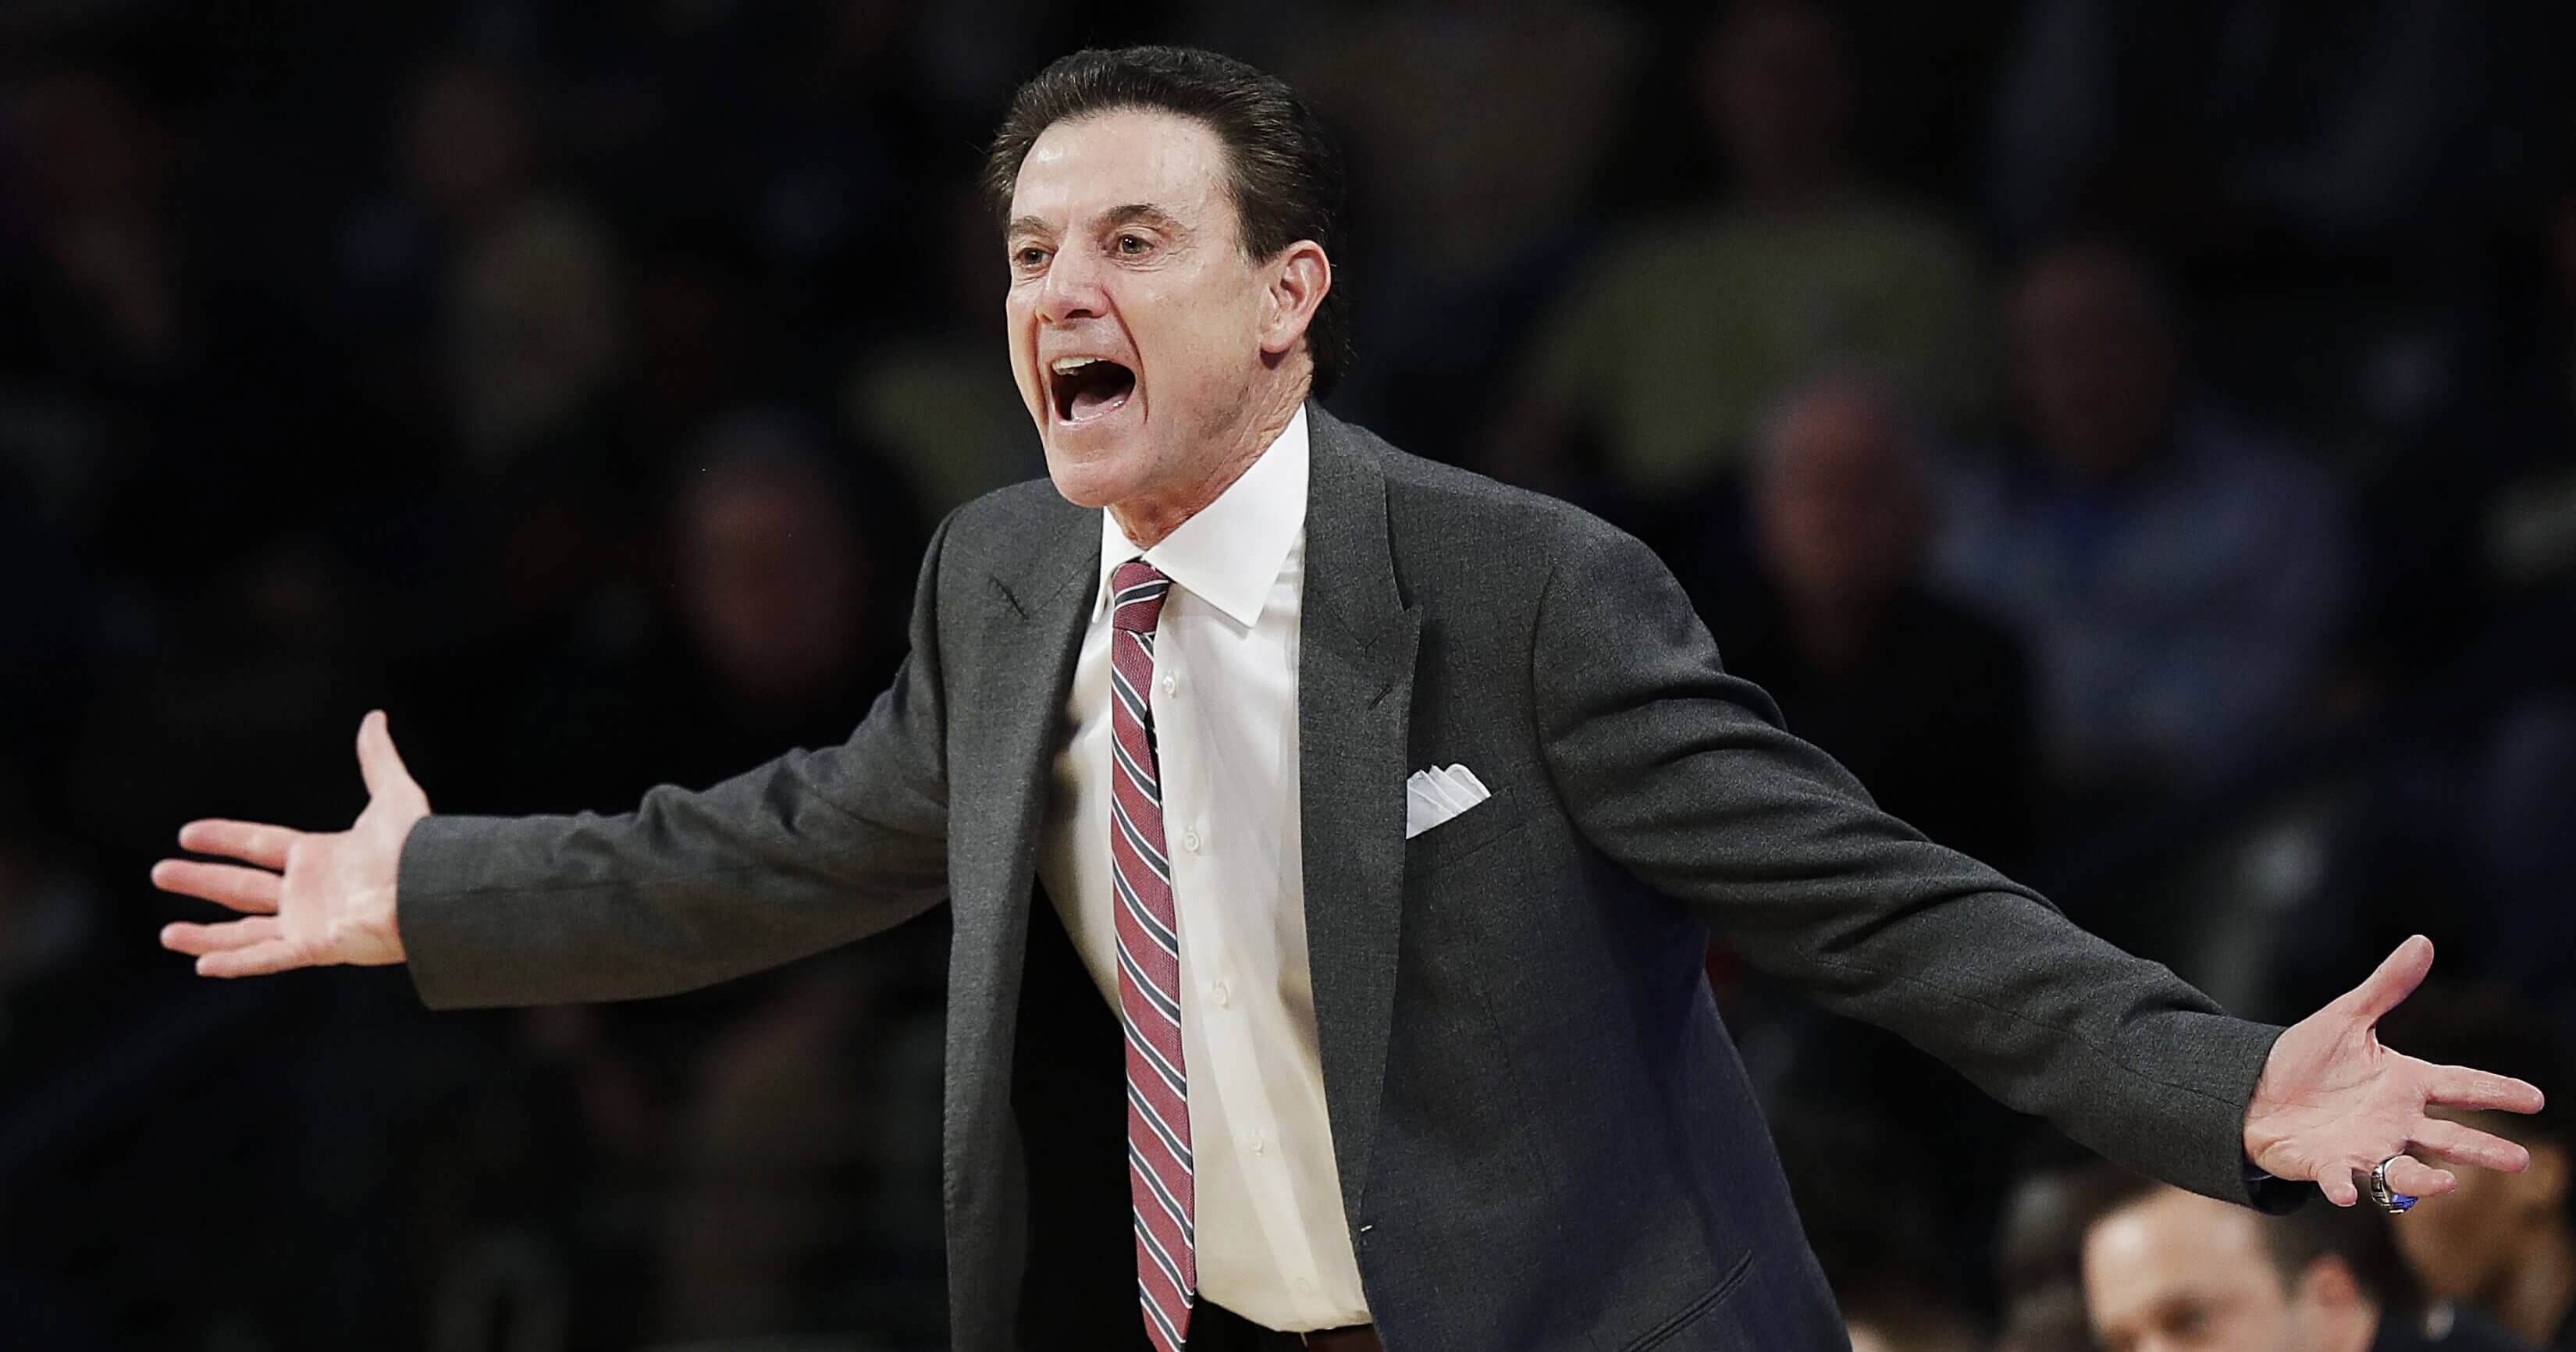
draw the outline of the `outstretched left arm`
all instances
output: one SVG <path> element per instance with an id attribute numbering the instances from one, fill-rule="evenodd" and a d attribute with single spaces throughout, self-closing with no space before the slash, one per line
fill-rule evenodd
<path id="1" fill-rule="evenodd" d="M 2342 1204 L 2358 1196 L 2352 1176 L 2407 1148 L 2492 1167 L 2520 1167 L 2520 1148 L 2422 1113 L 2428 1103 L 2532 1109 L 2539 1092 L 2516 1081 L 2418 1062 L 2378 1047 L 2369 1027 L 2419 980 L 2430 949 L 2419 940 L 2356 992 L 2289 1031 L 2234 1018 L 2163 966 L 2130 955 L 2076 926 L 2039 895 L 1888 816 L 1834 760 L 1785 731 L 1764 692 L 1725 672 L 1705 627 L 1668 571 L 1645 545 L 1593 519 L 1580 518 L 1560 538 L 1534 626 L 1531 670 L 1544 755 L 1558 794 L 1587 840 L 1654 889 L 1692 908 L 1758 966 L 1799 984 L 1830 1009 L 1889 1028 L 1943 1059 L 2009 1106 L 2049 1117 L 2074 1138 L 2124 1165 L 2209 1195 L 2279 1210 L 2296 1204 L 2304 1190 L 2278 1180 L 2313 1181 Z M 2392 1186 L 2422 1196 L 2452 1187 L 2449 1177 L 2412 1160 L 2391 1166 Z"/>

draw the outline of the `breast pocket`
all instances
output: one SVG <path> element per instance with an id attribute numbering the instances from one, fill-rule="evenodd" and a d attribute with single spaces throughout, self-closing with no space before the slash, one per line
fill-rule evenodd
<path id="1" fill-rule="evenodd" d="M 1485 849 L 1529 823 L 1536 806 L 1529 794 L 1503 787 L 1456 816 L 1423 831 L 1406 842 L 1406 875 L 1409 881 L 1426 878 Z"/>

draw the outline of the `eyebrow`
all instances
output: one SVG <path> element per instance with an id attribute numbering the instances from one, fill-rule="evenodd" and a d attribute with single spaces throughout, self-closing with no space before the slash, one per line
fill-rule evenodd
<path id="1" fill-rule="evenodd" d="M 1176 231 L 1181 229 L 1180 223 L 1166 211 L 1149 203 L 1128 203 L 1110 209 L 1099 218 L 1101 228 L 1140 223 Z M 1013 219 L 1004 227 L 1005 238 L 1028 234 L 1046 235 L 1053 231 L 1050 222 L 1033 215 L 1023 215 Z"/>
<path id="2" fill-rule="evenodd" d="M 1107 226 L 1141 223 L 1168 229 L 1179 229 L 1179 222 L 1162 209 L 1147 203 L 1130 203 L 1112 209 L 1103 216 L 1102 223 Z"/>

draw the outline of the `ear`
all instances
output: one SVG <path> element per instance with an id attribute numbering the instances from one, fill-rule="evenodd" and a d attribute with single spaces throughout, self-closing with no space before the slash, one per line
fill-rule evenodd
<path id="1" fill-rule="evenodd" d="M 1293 349 L 1307 331 L 1320 304 L 1331 289 L 1333 269 L 1321 245 L 1311 240 L 1301 240 L 1287 246 L 1267 264 L 1268 282 L 1263 299 L 1260 345 L 1266 355 L 1281 356 Z"/>

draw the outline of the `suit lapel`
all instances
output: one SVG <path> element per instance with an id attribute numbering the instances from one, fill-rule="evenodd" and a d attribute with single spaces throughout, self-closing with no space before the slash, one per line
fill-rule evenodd
<path id="1" fill-rule="evenodd" d="M 989 1048 L 1008 1072 L 1010 1014 L 1016 1009 L 1038 841 L 1071 682 L 1098 581 L 1099 523 L 1097 513 L 1057 501 L 1046 529 L 992 575 L 985 603 L 994 611 L 994 644 L 963 676 L 951 715 L 961 730 L 952 764 L 952 835 L 967 848 L 952 850 L 952 904 L 961 936 L 994 957 L 990 989 L 970 993 L 1000 1021 Z"/>
<path id="2" fill-rule="evenodd" d="M 1299 675 L 1301 851 L 1311 970 L 1328 1112 L 1346 1208 L 1359 1208 L 1376 1126 L 1396 982 L 1410 708 L 1421 610 L 1404 605 L 1394 574 L 1382 470 L 1352 430 L 1310 402 L 1310 471 Z"/>

